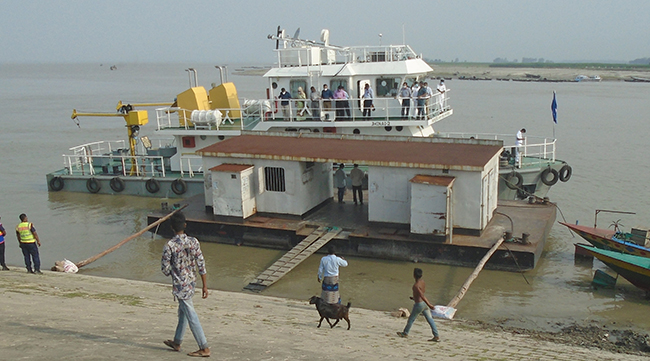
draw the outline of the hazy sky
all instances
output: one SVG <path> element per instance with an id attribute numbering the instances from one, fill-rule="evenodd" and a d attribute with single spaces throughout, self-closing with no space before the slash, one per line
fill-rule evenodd
<path id="1" fill-rule="evenodd" d="M 498 57 L 519 60 L 523 57 L 542 58 L 554 61 L 626 61 L 650 56 L 650 0 L 508 0 L 406 1 L 386 0 L 364 1 L 244 1 L 98 0 L 0 0 L 0 63 L 59 62 L 205 62 L 218 64 L 247 63 L 273 63 L 273 42 L 265 38 L 280 25 L 291 35 L 300 27 L 300 37 L 317 40 L 323 27 L 330 29 L 330 43 L 337 45 L 377 45 L 381 32 L 383 44 L 401 44 L 403 37 L 418 52 L 431 59 L 489 62 Z"/>

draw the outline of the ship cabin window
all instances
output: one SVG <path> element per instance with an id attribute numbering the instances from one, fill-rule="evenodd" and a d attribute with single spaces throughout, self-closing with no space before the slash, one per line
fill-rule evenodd
<path id="1" fill-rule="evenodd" d="M 278 167 L 264 167 L 265 175 L 265 188 L 267 191 L 280 192 L 286 192 L 285 177 L 285 169 Z"/>
<path id="2" fill-rule="evenodd" d="M 307 96 L 307 83 L 305 79 L 294 79 L 290 81 L 290 84 L 289 91 L 293 99 L 298 98 L 298 88 L 301 87 Z"/>
<path id="3" fill-rule="evenodd" d="M 347 81 L 343 79 L 331 79 L 330 82 L 330 88 L 334 93 L 338 88 L 341 84 L 349 95 L 350 90 L 349 90 L 347 85 Z"/>
<path id="4" fill-rule="evenodd" d="M 400 84 L 401 78 L 393 78 L 383 77 L 376 79 L 375 92 L 376 96 L 381 97 L 393 97 L 397 96 L 400 88 Z"/>

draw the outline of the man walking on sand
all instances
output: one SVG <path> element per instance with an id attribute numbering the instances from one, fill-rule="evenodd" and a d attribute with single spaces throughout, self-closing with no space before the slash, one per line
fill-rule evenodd
<path id="1" fill-rule="evenodd" d="M 25 265 L 27 269 L 27 272 L 32 273 L 42 274 L 40 267 L 41 264 L 38 247 L 40 247 L 41 243 L 37 233 L 32 223 L 30 222 L 25 214 L 21 214 L 19 218 L 21 222 L 16 227 L 16 235 L 24 257 Z M 34 267 L 32 270 L 32 260 Z"/>
<path id="2" fill-rule="evenodd" d="M 417 316 L 421 313 L 423 313 L 431 328 L 434 337 L 428 341 L 438 342 L 440 341 L 439 334 L 435 323 L 431 315 L 430 309 L 433 309 L 434 307 L 425 296 L 425 283 L 422 278 L 423 272 L 420 268 L 415 268 L 413 274 L 415 282 L 412 288 L 413 294 L 411 298 L 415 303 L 406 325 L 402 332 L 397 332 L 397 335 L 401 337 L 408 337 L 408 334 Z"/>
<path id="3" fill-rule="evenodd" d="M 205 336 L 192 302 L 192 297 L 195 291 L 196 276 L 195 267 L 197 268 L 202 280 L 202 298 L 208 298 L 205 263 L 198 240 L 185 234 L 186 223 L 185 216 L 180 212 L 173 215 L 170 219 L 171 226 L 176 235 L 164 246 L 161 264 L 162 273 L 166 276 L 172 276 L 173 294 L 179 303 L 178 312 L 178 322 L 174 338 L 163 342 L 175 351 L 179 352 L 187 324 L 199 346 L 199 350 L 189 353 L 188 356 L 205 357 L 210 357 L 210 350 Z"/>

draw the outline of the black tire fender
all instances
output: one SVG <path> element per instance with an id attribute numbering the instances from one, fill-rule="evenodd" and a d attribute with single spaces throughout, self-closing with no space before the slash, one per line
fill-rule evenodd
<path id="1" fill-rule="evenodd" d="M 152 178 L 151 178 L 146 181 L 145 186 L 146 190 L 150 193 L 157 193 L 160 189 L 160 184 L 156 179 Z"/>
<path id="2" fill-rule="evenodd" d="M 171 184 L 171 188 L 174 193 L 178 195 L 181 195 L 187 192 L 187 185 L 185 181 L 183 179 L 179 178 L 174 180 Z"/>
<path id="3" fill-rule="evenodd" d="M 563 182 L 567 182 L 571 177 L 572 173 L 572 167 L 567 164 L 563 165 L 559 172 L 559 180 Z"/>
<path id="4" fill-rule="evenodd" d="M 94 177 L 92 177 L 88 179 L 86 183 L 87 190 L 91 193 L 98 193 L 101 189 L 101 183 Z"/>
<path id="5" fill-rule="evenodd" d="M 50 189 L 53 191 L 59 191 L 63 189 L 64 187 L 64 180 L 60 176 L 56 176 L 51 179 L 49 183 Z"/>
<path id="6" fill-rule="evenodd" d="M 112 190 L 118 193 L 124 191 L 125 187 L 125 182 L 119 177 L 115 177 L 110 180 L 110 186 Z"/>
<path id="7" fill-rule="evenodd" d="M 556 184 L 559 178 L 559 174 L 556 170 L 549 167 L 548 166 L 541 174 L 541 182 L 548 186 L 552 186 Z M 550 180 L 549 178 L 549 173 L 551 176 Z"/>
<path id="8" fill-rule="evenodd" d="M 520 188 L 523 184 L 523 176 L 519 173 L 515 171 L 512 172 L 506 176 L 505 183 L 508 188 L 515 190 Z M 517 182 L 515 183 L 512 182 L 513 178 L 516 178 Z"/>

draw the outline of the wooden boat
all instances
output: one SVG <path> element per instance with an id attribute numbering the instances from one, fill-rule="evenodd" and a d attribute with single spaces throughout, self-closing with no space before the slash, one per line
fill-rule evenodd
<path id="1" fill-rule="evenodd" d="M 594 246 L 600 249 L 608 250 L 643 257 L 650 258 L 650 249 L 626 240 L 627 234 L 611 230 L 559 222 L 561 224 L 567 227 L 579 235 Z"/>
<path id="2" fill-rule="evenodd" d="M 643 257 L 612 251 L 599 249 L 590 245 L 576 244 L 576 247 L 592 255 L 604 263 L 613 270 L 637 287 L 650 293 L 650 259 Z"/>

